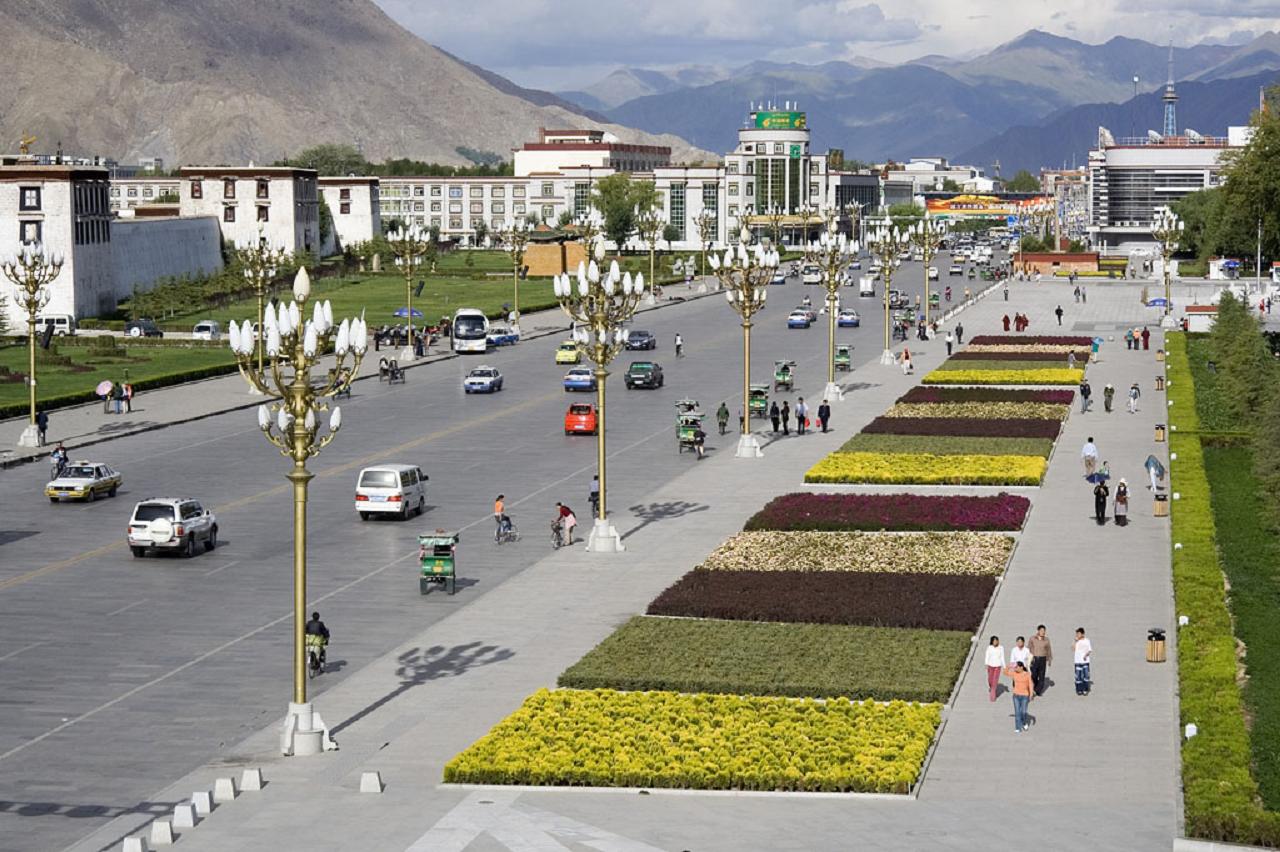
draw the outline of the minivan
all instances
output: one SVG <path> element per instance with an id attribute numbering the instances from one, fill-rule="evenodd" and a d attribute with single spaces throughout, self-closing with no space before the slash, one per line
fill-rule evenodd
<path id="1" fill-rule="evenodd" d="M 73 336 L 78 328 L 74 316 L 67 314 L 45 314 L 37 317 L 37 332 L 42 334 L 47 325 L 52 325 L 54 336 Z"/>
<path id="2" fill-rule="evenodd" d="M 812 284 L 821 284 L 823 279 L 823 272 L 821 267 L 816 264 L 806 264 L 802 269 L 802 283 L 807 285 Z"/>
<path id="3" fill-rule="evenodd" d="M 197 323 L 193 329 L 192 336 L 194 340 L 217 341 L 221 339 L 221 325 L 218 321 L 210 320 L 204 320 Z"/>
<path id="4" fill-rule="evenodd" d="M 405 521 L 412 514 L 421 514 L 425 509 L 426 482 L 430 479 L 418 466 L 409 464 L 383 464 L 362 469 L 357 479 L 355 507 L 362 521 L 374 514 L 392 514 Z"/>

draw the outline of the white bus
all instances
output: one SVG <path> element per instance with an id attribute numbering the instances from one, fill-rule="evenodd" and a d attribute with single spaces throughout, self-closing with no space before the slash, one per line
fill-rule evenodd
<path id="1" fill-rule="evenodd" d="M 451 329 L 453 351 L 460 353 L 485 353 L 487 349 L 487 340 L 489 325 L 487 318 L 481 310 L 470 308 L 461 308 L 455 312 Z"/>

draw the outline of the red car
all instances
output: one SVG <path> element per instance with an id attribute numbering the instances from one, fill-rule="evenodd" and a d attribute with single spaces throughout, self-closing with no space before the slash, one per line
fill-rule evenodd
<path id="1" fill-rule="evenodd" d="M 596 434 L 598 426 L 597 415 L 594 403 L 574 403 L 569 406 L 564 419 L 564 429 L 566 435 L 575 434 Z"/>

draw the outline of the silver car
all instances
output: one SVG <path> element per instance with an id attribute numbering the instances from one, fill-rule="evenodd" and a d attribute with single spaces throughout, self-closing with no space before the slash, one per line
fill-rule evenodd
<path id="1" fill-rule="evenodd" d="M 134 557 L 143 557 L 149 549 L 177 551 L 189 557 L 197 555 L 199 543 L 208 551 L 212 551 L 217 545 L 218 525 L 215 515 L 194 499 L 160 497 L 142 501 L 135 505 L 128 527 L 127 540 Z"/>

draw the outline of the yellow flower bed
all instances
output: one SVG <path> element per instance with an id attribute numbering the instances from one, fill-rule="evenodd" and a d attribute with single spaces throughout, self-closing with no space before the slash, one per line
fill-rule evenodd
<path id="1" fill-rule="evenodd" d="M 699 565 L 697 570 L 746 571 L 838 571 L 996 576 L 1003 572 L 1013 548 L 1013 538 L 1003 533 L 979 532 L 931 532 L 907 535 L 875 532 L 779 531 L 749 531 L 736 534 L 724 542 Z"/>
<path id="2" fill-rule="evenodd" d="M 522 706 L 446 765 L 443 780 L 453 783 L 848 792 L 908 793 L 918 775 L 940 720 L 939 704 L 852 702 L 844 698 L 825 700 L 661 692 L 619 692 L 611 690 L 542 690 L 528 697 Z"/>
<path id="3" fill-rule="evenodd" d="M 901 453 L 835 452 L 822 459 L 805 474 L 805 481 L 812 483 L 901 483 L 922 484 L 1039 485 L 1048 462 L 1039 456 L 1005 455 L 945 455 Z"/>
<path id="4" fill-rule="evenodd" d="M 1084 377 L 1084 369 L 1052 368 L 1022 370 L 946 370 L 936 369 L 925 376 L 923 380 L 923 384 L 988 385 L 1077 385 Z"/>
<path id="5" fill-rule="evenodd" d="M 1062 420 L 1068 415 L 1069 405 L 1032 402 L 945 402 L 941 403 L 897 403 L 882 416 L 898 418 L 965 418 L 988 419 L 1039 419 Z"/>

